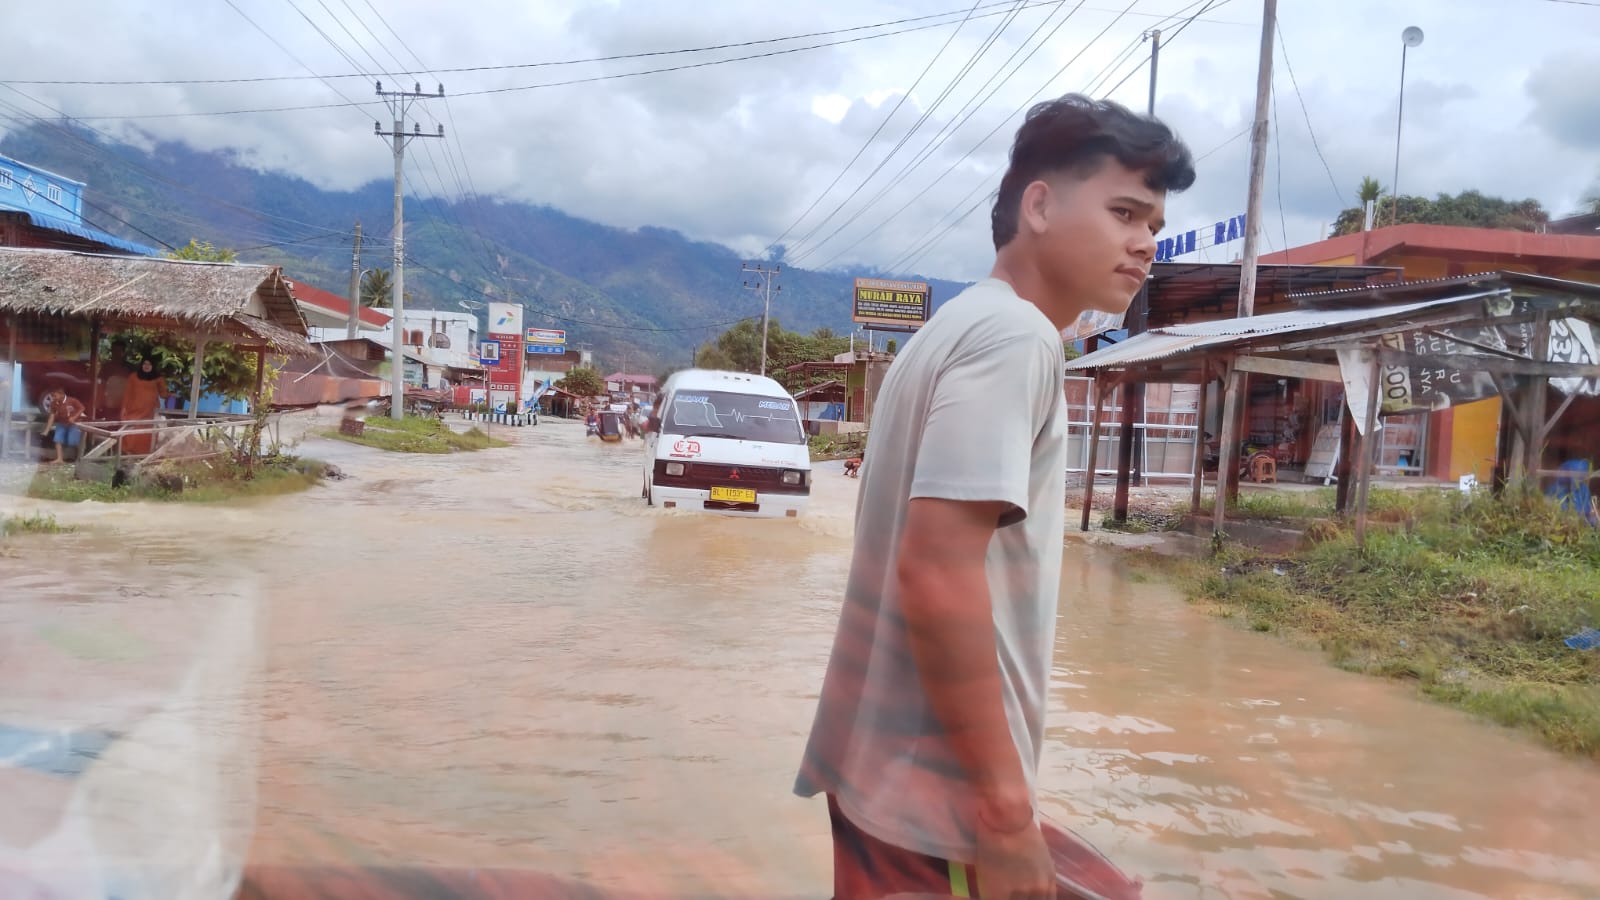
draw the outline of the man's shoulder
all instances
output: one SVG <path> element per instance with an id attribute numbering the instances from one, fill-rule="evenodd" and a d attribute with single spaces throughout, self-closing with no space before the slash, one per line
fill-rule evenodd
<path id="1" fill-rule="evenodd" d="M 998 279 L 988 278 L 969 286 L 941 308 L 940 314 L 950 313 L 942 325 L 959 329 L 987 344 L 1023 340 L 1032 337 L 1049 341 L 1057 339 L 1059 333 L 1041 310 L 1031 302 L 1019 296 L 1009 284 Z M 930 327 L 940 318 L 937 314 L 930 322 Z"/>

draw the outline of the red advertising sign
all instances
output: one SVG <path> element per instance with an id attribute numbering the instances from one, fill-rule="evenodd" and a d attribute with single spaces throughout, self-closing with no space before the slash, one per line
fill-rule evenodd
<path id="1" fill-rule="evenodd" d="M 523 375 L 524 357 L 521 334 L 491 333 L 488 338 L 499 343 L 499 355 L 497 360 L 482 360 L 487 371 L 490 387 L 497 390 L 519 391 Z"/>

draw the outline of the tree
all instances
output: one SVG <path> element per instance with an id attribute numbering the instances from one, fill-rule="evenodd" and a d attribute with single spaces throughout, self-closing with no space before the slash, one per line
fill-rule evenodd
<path id="1" fill-rule="evenodd" d="M 187 397 L 193 369 L 194 340 L 170 332 L 141 328 L 129 328 L 106 334 L 101 341 L 101 358 L 134 366 L 149 358 L 168 379 L 168 387 L 176 396 Z M 236 400 L 248 399 L 254 393 L 257 362 L 255 353 L 241 351 L 230 344 L 208 343 L 202 363 L 201 385 L 204 392 Z M 233 262 L 238 259 L 235 251 L 192 238 L 186 246 L 164 253 L 165 258 L 209 262 Z"/>
<path id="2" fill-rule="evenodd" d="M 556 382 L 557 387 L 568 392 L 581 397 L 590 397 L 605 394 L 607 389 L 602 377 L 595 369 L 588 367 L 575 367 L 567 372 L 563 377 Z"/>
<path id="3" fill-rule="evenodd" d="M 1365 176 L 1358 187 L 1358 198 L 1361 203 L 1362 218 L 1361 231 L 1366 229 L 1366 211 L 1370 204 L 1373 208 L 1373 221 L 1377 222 L 1377 207 L 1387 191 L 1378 180 L 1370 176 Z"/>
<path id="4" fill-rule="evenodd" d="M 1549 220 L 1549 214 L 1536 199 L 1513 201 L 1485 195 L 1473 189 L 1454 195 L 1441 193 L 1432 199 L 1411 195 L 1402 195 L 1398 200 L 1398 215 L 1387 211 L 1394 199 L 1379 197 L 1380 211 L 1375 220 L 1382 224 L 1430 224 L 1532 232 L 1541 229 Z M 1359 207 L 1342 210 L 1337 218 L 1333 230 L 1333 236 L 1357 233 L 1363 229 L 1364 213 Z M 1363 191 L 1369 186 L 1363 181 Z"/>
<path id="5" fill-rule="evenodd" d="M 170 251 L 164 254 L 167 258 L 195 261 L 222 262 L 237 262 L 237 253 L 230 249 L 214 247 L 210 242 L 202 242 L 192 237 L 186 246 Z"/>
<path id="6" fill-rule="evenodd" d="M 366 272 L 361 281 L 360 290 L 360 302 L 363 307 L 386 309 L 392 305 L 392 296 L 393 290 L 391 274 L 388 269 L 374 268 Z"/>
<path id="7" fill-rule="evenodd" d="M 828 361 L 849 349 L 850 339 L 826 328 L 818 329 L 809 335 L 786 330 L 774 319 L 769 322 L 768 332 L 767 375 L 777 380 L 791 391 L 805 388 L 818 379 L 788 372 L 788 367 L 804 362 Z M 708 346 L 702 348 L 695 359 L 698 367 L 755 373 L 760 368 L 761 328 L 759 319 L 746 319 L 732 326 Z"/>

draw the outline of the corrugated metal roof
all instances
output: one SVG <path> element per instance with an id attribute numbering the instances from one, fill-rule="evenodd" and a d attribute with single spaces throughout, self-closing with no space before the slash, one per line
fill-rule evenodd
<path id="1" fill-rule="evenodd" d="M 160 253 L 155 249 L 117 236 L 64 219 L 32 211 L 16 210 L 28 218 L 34 226 L 71 235 L 140 256 L 156 256 Z"/>
<path id="2" fill-rule="evenodd" d="M 1536 288 L 1544 291 L 1567 293 L 1600 299 L 1600 285 L 1527 273 L 1507 271 L 1491 271 L 1478 273 L 1408 281 L 1392 284 L 1354 287 L 1332 290 L 1289 294 L 1288 299 L 1306 307 L 1316 307 L 1363 298 L 1381 302 L 1414 294 L 1425 294 L 1456 286 L 1475 286 L 1490 290 L 1521 286 Z"/>
<path id="3" fill-rule="evenodd" d="M 1506 293 L 1502 288 L 1407 304 L 1339 310 L 1298 310 L 1257 316 L 1169 326 L 1156 329 L 1067 362 L 1067 368 L 1078 371 L 1107 368 L 1118 368 L 1170 358 L 1199 348 L 1240 343 L 1256 337 L 1296 333 L 1405 316 L 1424 309 L 1461 303 Z"/>

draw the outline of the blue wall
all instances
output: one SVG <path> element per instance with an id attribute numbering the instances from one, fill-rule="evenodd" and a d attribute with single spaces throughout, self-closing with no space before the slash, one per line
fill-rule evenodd
<path id="1" fill-rule="evenodd" d="M 0 155 L 0 208 L 39 213 L 68 221 L 74 224 L 82 224 L 81 208 L 83 184 L 37 167 Z"/>

